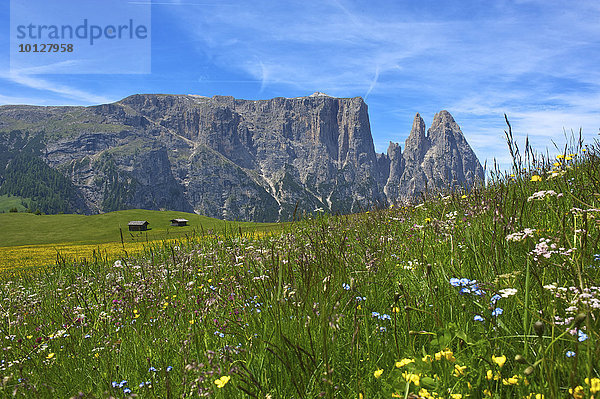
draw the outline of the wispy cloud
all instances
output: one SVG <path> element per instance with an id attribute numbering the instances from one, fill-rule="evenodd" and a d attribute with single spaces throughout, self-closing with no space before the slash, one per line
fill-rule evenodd
<path id="1" fill-rule="evenodd" d="M 288 85 L 306 89 L 320 88 L 341 94 L 357 91 L 363 94 L 373 90 L 373 77 L 390 70 L 398 70 L 402 61 L 429 49 L 430 30 L 436 30 L 435 25 L 443 25 L 443 22 L 434 24 L 418 22 L 374 21 L 372 17 L 354 13 L 340 2 L 313 2 L 278 6 L 262 1 L 251 6 L 239 4 L 234 8 L 204 10 L 191 8 L 183 11 L 176 7 L 173 11 L 186 21 L 199 45 L 201 51 L 217 62 L 230 68 L 237 68 L 262 81 L 263 85 Z M 267 81 L 264 72 L 268 70 Z"/>
<path id="2" fill-rule="evenodd" d="M 66 85 L 54 82 L 48 79 L 41 78 L 35 75 L 11 72 L 0 73 L 1 78 L 11 83 L 26 87 L 26 88 L 38 90 L 42 92 L 42 99 L 49 93 L 56 94 L 65 99 L 67 104 L 71 104 L 74 102 L 86 104 L 99 104 L 114 101 L 106 97 L 98 95 Z M 10 101 L 15 97 L 8 96 L 4 102 L 0 96 L 0 101 L 5 103 L 13 103 L 21 101 Z M 28 103 L 40 103 L 40 97 L 31 98 Z M 41 103 L 46 103 L 48 100 L 42 100 Z"/>
<path id="3" fill-rule="evenodd" d="M 195 32 L 201 43 L 208 43 L 217 61 L 247 72 L 262 82 L 261 91 L 268 85 L 300 89 L 308 92 L 316 88 L 342 96 L 362 95 L 380 104 L 388 103 L 388 108 L 406 109 L 409 101 L 424 112 L 432 113 L 444 107 L 455 113 L 467 137 L 482 159 L 498 158 L 502 163 L 507 161 L 503 114 L 508 113 L 519 141 L 528 135 L 533 145 L 541 151 L 555 142 L 564 142 L 563 131 L 582 129 L 587 140 L 595 138 L 600 123 L 595 105 L 599 104 L 600 72 L 596 67 L 600 53 L 600 27 L 591 16 L 600 17 L 599 5 L 584 2 L 573 4 L 567 9 L 558 2 L 522 2 L 506 1 L 490 2 L 488 8 L 468 1 L 462 10 L 438 4 L 440 15 L 435 15 L 434 7 L 400 7 L 380 13 L 368 11 L 353 2 L 334 1 L 330 3 L 309 3 L 305 9 L 286 13 L 279 9 L 267 10 L 263 2 L 254 11 L 240 6 L 237 12 L 211 13 L 209 21 L 199 15 L 201 29 Z M 375 143 L 387 143 L 388 139 L 398 140 L 397 129 L 388 127 L 384 132 L 374 131 Z M 219 46 L 219 39 L 230 43 L 233 36 L 241 39 L 229 46 Z M 254 58 L 262 68 L 255 68 L 251 62 L 237 62 Z"/>
<path id="4" fill-rule="evenodd" d="M 250 3 L 240 0 L 162 0 L 152 3 L 156 31 L 153 35 L 154 68 L 164 68 L 149 79 L 129 84 L 134 89 L 172 91 L 178 77 L 186 82 L 184 90 L 213 90 L 217 93 L 260 98 L 309 94 L 317 90 L 341 97 L 363 96 L 368 100 L 374 140 L 378 151 L 385 151 L 389 140 L 403 142 L 408 135 L 414 114 L 418 110 L 429 124 L 435 112 L 445 108 L 452 113 L 481 159 L 505 159 L 506 147 L 503 137 L 504 113 L 508 114 L 518 139 L 523 140 L 526 134 L 540 150 L 562 140 L 563 132 L 582 128 L 587 139 L 595 138 L 600 124 L 598 109 L 600 102 L 600 23 L 600 3 L 594 0 L 571 2 L 567 8 L 561 0 L 524 0 L 393 2 L 386 0 L 374 0 L 367 6 L 359 0 L 317 0 L 279 2 L 272 0 L 257 0 Z M 43 93 L 50 93 L 69 100 L 91 103 L 109 101 L 86 86 L 55 79 L 50 75 L 23 74 L 3 79 Z M 147 4 L 146 0 L 133 0 L 134 4 Z M 166 82 L 159 87 L 146 82 Z M 158 42 L 161 31 L 165 41 Z M 198 69 L 183 64 L 199 65 Z"/>
<path id="5" fill-rule="evenodd" d="M 367 100 L 369 95 L 375 87 L 379 78 L 379 65 L 377 65 L 375 69 L 375 73 L 372 81 L 367 91 L 364 96 L 364 99 Z"/>
<path id="6" fill-rule="evenodd" d="M 15 104 L 29 104 L 46 105 L 46 102 L 42 101 L 37 97 L 32 97 L 16 95 L 4 95 L 0 94 L 0 105 Z"/>

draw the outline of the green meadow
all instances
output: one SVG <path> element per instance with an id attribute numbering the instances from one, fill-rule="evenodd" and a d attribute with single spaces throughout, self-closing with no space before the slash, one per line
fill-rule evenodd
<path id="1" fill-rule="evenodd" d="M 122 232 L 124 241 L 147 241 L 175 238 L 188 234 L 196 234 L 201 235 L 209 232 L 224 233 L 231 230 L 239 233 L 240 229 L 244 233 L 259 231 L 263 232 L 282 228 L 278 224 L 270 223 L 229 222 L 194 214 L 172 211 L 161 211 L 141 210 L 137 209 L 112 212 L 103 214 L 93 215 L 62 214 L 56 215 L 36 215 L 32 213 L 0 213 L 0 246 L 38 245 L 60 243 L 95 244 L 113 242 L 120 242 Z M 127 223 L 132 220 L 145 220 L 149 222 L 149 230 L 142 232 L 129 232 Z M 189 220 L 188 226 L 178 227 L 170 226 L 170 219 L 183 218 Z"/>
<path id="2" fill-rule="evenodd" d="M 190 217 L 193 231 L 170 241 L 150 242 L 139 255 L 60 262 L 37 273 L 0 278 L 0 398 L 164 398 L 187 397 L 234 398 L 529 398 L 600 398 L 600 146 L 573 145 L 555 159 L 520 159 L 514 143 L 509 143 L 516 159 L 513 173 L 492 172 L 486 186 L 443 194 L 428 194 L 422 204 L 403 205 L 347 216 L 320 215 L 282 226 L 268 235 L 240 235 L 234 227 L 215 234 L 199 234 L 210 227 Z M 147 219 L 157 234 L 168 219 L 181 214 L 130 211 L 89 217 L 69 216 L 3 215 L 1 238 L 22 243 L 26 235 L 45 243 L 56 235 L 72 241 L 109 239 L 131 219 Z M 54 234 L 44 232 L 55 224 Z"/>

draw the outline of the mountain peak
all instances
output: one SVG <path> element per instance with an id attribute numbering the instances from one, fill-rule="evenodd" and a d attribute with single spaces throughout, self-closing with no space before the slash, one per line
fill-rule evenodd
<path id="1" fill-rule="evenodd" d="M 410 133 L 405 143 L 405 158 L 407 157 L 416 159 L 421 157 L 427 150 L 428 146 L 428 140 L 426 136 L 426 126 L 424 121 L 418 112 L 414 117 L 412 128 Z"/>
<path id="2" fill-rule="evenodd" d="M 409 137 L 412 136 L 418 137 L 420 139 L 425 137 L 425 128 L 426 128 L 424 120 L 422 118 L 419 113 L 416 113 L 415 117 L 414 118 L 412 128 Z"/>
<path id="3" fill-rule="evenodd" d="M 433 121 L 432 123 L 432 127 L 436 125 L 441 124 L 450 123 L 448 124 L 456 123 L 452 115 L 446 110 L 442 110 L 434 115 Z"/>
<path id="4" fill-rule="evenodd" d="M 460 185 L 472 186 L 477 180 L 483 179 L 483 170 L 477 158 L 465 139 L 459 127 L 450 113 L 446 109 L 435 114 L 432 124 L 425 135 L 426 125 L 418 112 L 415 116 L 411 131 L 407 139 L 401 162 L 394 162 L 392 157 L 396 152 L 391 145 L 387 155 L 390 159 L 389 177 L 384 191 L 389 198 L 406 199 L 429 190 Z"/>
<path id="5" fill-rule="evenodd" d="M 443 138 L 452 138 L 453 140 L 466 141 L 462 132 L 459 126 L 455 121 L 451 114 L 447 110 L 443 110 L 435 114 L 432 124 L 428 131 L 428 137 L 432 144 Z"/>
<path id="6" fill-rule="evenodd" d="M 325 93 L 317 91 L 317 92 L 314 93 L 308 96 L 309 97 L 331 97 L 331 96 Z"/>

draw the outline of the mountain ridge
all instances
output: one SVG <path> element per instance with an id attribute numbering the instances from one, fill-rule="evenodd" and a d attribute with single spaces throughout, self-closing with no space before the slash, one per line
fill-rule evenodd
<path id="1" fill-rule="evenodd" d="M 441 188 L 450 185 L 471 185 L 484 176 L 481 165 L 451 115 L 446 111 L 438 112 L 428 132 L 422 117 L 417 113 L 403 152 L 399 144 L 391 142 L 386 154 L 376 154 L 371 132 L 367 105 L 361 97 L 337 98 L 318 92 L 310 96 L 290 98 L 279 97 L 265 100 L 243 100 L 228 96 L 201 97 L 196 95 L 134 94 L 114 103 L 85 107 L 0 106 L 0 147 L 9 152 L 31 151 L 70 180 L 85 200 L 85 212 L 92 213 L 134 208 L 190 211 L 224 219 L 263 221 L 290 220 L 295 213 L 311 212 L 319 207 L 332 212 L 348 213 L 407 200 L 427 189 Z M 0 163 L 0 184 L 2 184 L 2 167 Z"/>

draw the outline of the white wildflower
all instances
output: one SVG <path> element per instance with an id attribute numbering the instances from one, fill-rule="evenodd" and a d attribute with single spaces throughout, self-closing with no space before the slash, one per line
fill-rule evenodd
<path id="1" fill-rule="evenodd" d="M 499 293 L 501 297 L 506 298 L 512 296 L 516 294 L 518 290 L 513 288 L 507 288 L 505 289 L 499 290 Z"/>
<path id="2" fill-rule="evenodd" d="M 508 241 L 513 241 L 515 242 L 522 241 L 528 237 L 533 237 L 534 233 L 537 230 L 530 228 L 526 228 L 521 232 L 516 232 L 508 235 L 504 238 Z"/>
<path id="3" fill-rule="evenodd" d="M 557 196 L 557 193 L 553 190 L 541 190 L 543 191 L 538 191 L 528 198 L 528 202 L 530 202 L 536 200 L 543 200 L 548 197 L 555 196 Z"/>

